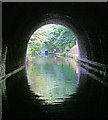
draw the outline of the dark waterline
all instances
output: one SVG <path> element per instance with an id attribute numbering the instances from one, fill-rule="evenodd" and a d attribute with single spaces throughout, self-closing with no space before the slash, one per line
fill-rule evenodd
<path id="1" fill-rule="evenodd" d="M 32 91 L 37 95 L 39 95 L 39 99 L 42 99 L 46 101 L 42 104 L 59 104 L 63 102 L 68 98 L 70 98 L 70 94 L 71 95 L 76 92 L 78 81 L 78 66 L 74 61 L 74 60 L 70 58 L 58 57 L 57 57 L 53 55 L 50 55 L 46 56 L 36 56 L 35 58 L 29 59 L 29 63 L 27 67 L 28 80 L 30 87 L 31 91 Z"/>

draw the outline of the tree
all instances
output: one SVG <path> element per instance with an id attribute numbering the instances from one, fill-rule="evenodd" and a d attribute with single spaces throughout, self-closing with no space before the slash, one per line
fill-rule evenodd
<path id="1" fill-rule="evenodd" d="M 65 27 L 61 25 L 55 24 L 49 24 L 44 26 L 43 26 L 39 28 L 39 29 L 35 31 L 33 35 L 31 37 L 28 44 L 28 49 L 29 53 L 33 55 L 38 54 L 39 54 L 41 50 L 43 50 L 47 49 L 49 52 L 53 52 L 55 48 L 56 49 L 62 50 L 64 49 L 65 51 L 65 47 L 67 50 L 67 45 L 70 50 L 73 46 L 74 45 L 75 45 L 76 38 L 74 36 L 70 30 Z"/>

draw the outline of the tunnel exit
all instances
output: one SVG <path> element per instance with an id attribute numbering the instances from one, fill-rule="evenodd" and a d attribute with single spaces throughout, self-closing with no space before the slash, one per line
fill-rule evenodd
<path id="1" fill-rule="evenodd" d="M 78 48 L 78 44 L 76 38 L 69 29 L 61 25 L 55 24 L 48 24 L 41 27 L 34 32 L 30 39 L 28 43 L 26 59 L 28 81 L 31 89 L 35 94 L 39 96 L 39 99 L 45 100 L 43 104 L 60 104 L 64 102 L 65 100 L 70 98 L 69 94 L 70 95 L 71 95 L 76 92 L 78 81 L 78 64 L 73 59 L 78 60 L 79 55 Z"/>

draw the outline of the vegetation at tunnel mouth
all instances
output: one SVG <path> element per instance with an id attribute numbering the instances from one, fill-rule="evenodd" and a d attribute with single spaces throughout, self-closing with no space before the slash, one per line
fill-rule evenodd
<path id="1" fill-rule="evenodd" d="M 52 54 L 55 54 L 59 56 L 64 56 L 68 54 L 72 55 L 71 54 L 72 49 L 76 44 L 76 39 L 72 32 L 67 28 L 61 25 L 55 24 L 47 24 L 49 25 L 45 25 L 36 30 L 31 37 L 28 43 L 27 52 L 27 58 L 30 58 L 34 56 L 39 55 L 45 54 L 45 52 Z"/>

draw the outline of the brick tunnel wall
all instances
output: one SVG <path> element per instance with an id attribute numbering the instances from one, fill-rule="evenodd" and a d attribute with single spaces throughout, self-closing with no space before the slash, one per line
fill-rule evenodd
<path id="1" fill-rule="evenodd" d="M 76 45 L 71 49 L 71 53 L 73 57 L 75 57 L 73 56 L 79 57 L 79 55 L 78 44 L 76 40 Z"/>

